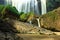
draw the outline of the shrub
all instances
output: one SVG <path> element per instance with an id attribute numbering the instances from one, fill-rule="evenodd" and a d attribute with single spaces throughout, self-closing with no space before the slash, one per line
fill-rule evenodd
<path id="1" fill-rule="evenodd" d="M 23 14 L 21 15 L 20 16 L 20 20 L 22 21 L 26 21 L 27 19 L 27 14 Z"/>
<path id="2" fill-rule="evenodd" d="M 8 5 L 9 6 L 5 6 L 2 11 L 2 13 L 1 11 L 2 17 L 7 17 L 14 18 L 18 18 L 19 16 L 19 14 L 16 8 Z"/>

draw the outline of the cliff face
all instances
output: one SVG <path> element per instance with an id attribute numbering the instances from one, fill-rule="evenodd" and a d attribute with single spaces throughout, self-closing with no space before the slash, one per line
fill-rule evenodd
<path id="1" fill-rule="evenodd" d="M 55 31 L 60 31 L 60 7 L 52 11 L 47 13 L 48 14 L 45 14 L 40 17 L 41 19 L 41 27 Z"/>

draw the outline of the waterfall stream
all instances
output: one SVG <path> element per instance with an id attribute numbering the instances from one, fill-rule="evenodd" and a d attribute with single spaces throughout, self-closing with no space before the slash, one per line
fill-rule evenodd
<path id="1" fill-rule="evenodd" d="M 40 24 L 39 18 L 37 18 L 38 26 L 39 27 L 41 27 Z"/>
<path id="2" fill-rule="evenodd" d="M 41 0 L 41 5 L 42 15 L 46 13 L 46 0 Z"/>

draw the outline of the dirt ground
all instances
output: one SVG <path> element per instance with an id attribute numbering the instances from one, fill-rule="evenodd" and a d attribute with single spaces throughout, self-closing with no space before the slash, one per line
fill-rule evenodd
<path id="1" fill-rule="evenodd" d="M 18 37 L 19 35 L 22 39 L 23 37 L 23 40 L 60 40 L 60 35 L 45 35 L 33 34 L 18 34 Z"/>

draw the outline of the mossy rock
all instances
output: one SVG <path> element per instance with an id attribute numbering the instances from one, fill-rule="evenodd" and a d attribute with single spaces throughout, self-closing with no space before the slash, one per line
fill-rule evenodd
<path id="1" fill-rule="evenodd" d="M 14 18 L 18 18 L 19 16 L 19 14 L 16 8 L 8 5 L 9 6 L 5 6 L 1 12 L 2 18 L 4 17 L 5 19 L 5 17 Z"/>
<path id="2" fill-rule="evenodd" d="M 40 17 L 41 27 L 55 31 L 60 31 L 60 7 L 56 9 L 47 13 L 48 14 L 45 14 Z"/>

